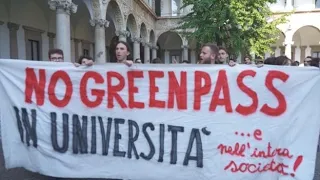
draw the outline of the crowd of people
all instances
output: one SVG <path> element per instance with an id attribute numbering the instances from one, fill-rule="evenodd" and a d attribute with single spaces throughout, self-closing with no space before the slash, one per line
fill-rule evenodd
<path id="1" fill-rule="evenodd" d="M 229 54 L 227 48 L 219 47 L 214 44 L 209 43 L 202 46 L 201 50 L 197 64 L 227 64 L 230 66 L 234 66 L 238 64 L 234 59 L 229 57 Z M 241 64 L 251 65 L 255 65 L 259 67 L 263 67 L 263 64 L 269 65 L 292 66 L 300 66 L 300 63 L 297 61 L 293 61 L 286 56 L 272 57 L 266 58 L 265 60 L 259 59 L 254 61 L 248 56 L 246 56 Z M 115 52 L 116 56 L 116 63 L 122 63 L 129 67 L 135 64 L 142 64 L 142 59 L 138 58 L 133 61 L 131 57 L 131 52 L 132 52 L 128 43 L 121 41 L 119 41 L 116 46 Z M 49 60 L 52 62 L 64 62 L 64 55 L 63 50 L 59 49 L 52 49 L 48 51 Z M 82 66 L 91 66 L 95 64 L 93 57 L 82 56 L 73 64 L 77 67 Z M 314 67 L 319 67 L 320 58 L 314 58 L 309 56 L 304 59 L 304 66 L 307 67 L 313 66 Z M 163 64 L 163 61 L 159 58 L 155 58 L 149 63 L 156 64 Z M 190 60 L 184 60 L 180 62 L 173 60 L 173 64 L 190 64 Z M 0 142 L 0 149 L 1 147 L 1 141 Z M 59 177 L 55 179 L 60 179 Z M 1 135 L 0 139 L 1 140 Z"/>
<path id="2" fill-rule="evenodd" d="M 209 43 L 202 46 L 201 50 L 197 64 L 229 64 L 230 66 L 234 66 L 239 63 L 234 59 L 230 57 L 227 49 L 223 47 L 219 47 L 214 44 Z M 301 66 L 299 61 L 293 61 L 284 55 L 276 57 L 269 57 L 264 60 L 260 59 L 253 60 L 247 55 L 240 64 L 245 64 L 250 65 L 254 64 L 261 68 L 264 64 L 268 65 L 291 66 Z M 130 67 L 133 64 L 142 64 L 142 59 L 138 58 L 133 61 L 131 57 L 131 50 L 129 44 L 123 41 L 119 41 L 116 46 L 115 52 L 116 56 L 116 62 L 125 64 Z M 60 49 L 53 49 L 49 51 L 49 60 L 55 62 L 64 62 L 63 51 Z M 73 64 L 77 67 L 83 65 L 90 66 L 94 64 L 94 58 L 87 56 L 82 56 Z M 303 67 L 319 67 L 320 58 L 315 58 L 308 55 L 304 60 Z M 184 60 L 179 62 L 174 59 L 172 61 L 173 64 L 190 64 L 190 60 Z M 149 63 L 156 64 L 163 64 L 164 62 L 159 58 L 155 58 Z"/>

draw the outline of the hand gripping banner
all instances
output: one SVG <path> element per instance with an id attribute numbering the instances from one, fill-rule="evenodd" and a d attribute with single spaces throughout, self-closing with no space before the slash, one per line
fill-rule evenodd
<path id="1" fill-rule="evenodd" d="M 1 131 L 6 168 L 22 167 L 48 176 L 72 178 L 118 178 L 138 180 L 161 180 L 165 179 L 184 180 L 234 180 L 238 179 L 255 180 L 312 180 L 314 171 L 320 124 L 320 74 L 319 69 L 294 67 L 265 66 L 261 68 L 243 65 L 232 67 L 220 65 L 135 65 L 130 68 L 121 64 L 95 65 L 91 67 L 75 67 L 70 63 L 37 62 L 16 60 L 0 60 Z"/>

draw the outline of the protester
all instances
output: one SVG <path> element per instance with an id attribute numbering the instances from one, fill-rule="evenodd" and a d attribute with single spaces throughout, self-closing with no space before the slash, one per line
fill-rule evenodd
<path id="1" fill-rule="evenodd" d="M 217 46 L 213 44 L 208 43 L 203 46 L 202 45 L 200 56 L 200 60 L 199 64 L 215 64 L 215 60 L 218 58 L 219 50 Z"/>
<path id="2" fill-rule="evenodd" d="M 237 61 L 232 58 L 230 58 L 229 61 L 229 63 L 237 63 L 235 62 Z"/>
<path id="3" fill-rule="evenodd" d="M 292 64 L 292 66 L 299 66 L 300 65 L 299 61 L 294 61 Z"/>
<path id="4" fill-rule="evenodd" d="M 219 48 L 219 53 L 218 58 L 216 62 L 216 64 L 226 64 L 228 60 L 229 56 L 229 55 L 226 48 L 222 47 Z"/>
<path id="5" fill-rule="evenodd" d="M 291 66 L 292 64 L 292 60 L 288 58 L 289 57 L 282 55 L 284 56 L 280 56 L 276 57 L 276 63 L 279 63 L 277 65 Z"/>
<path id="6" fill-rule="evenodd" d="M 187 60 L 183 60 L 182 63 L 183 64 L 189 64 L 191 63 Z"/>
<path id="7" fill-rule="evenodd" d="M 49 61 L 56 62 L 63 62 L 64 60 L 64 54 L 62 50 L 60 49 L 50 49 L 48 53 Z"/>
<path id="8" fill-rule="evenodd" d="M 256 62 L 257 67 L 258 66 L 262 66 L 264 64 L 264 60 L 262 59 L 257 59 Z M 252 64 L 252 63 L 251 62 L 251 64 Z"/>
<path id="9" fill-rule="evenodd" d="M 203 46 L 202 47 L 200 55 L 200 59 L 201 59 L 199 63 L 197 64 L 223 64 L 222 61 L 216 59 L 219 59 L 219 56 L 221 60 L 222 59 L 229 56 L 222 55 L 221 57 L 220 55 L 219 54 L 219 48 L 214 44 L 212 44 L 208 43 Z M 228 65 L 232 67 L 236 65 L 237 64 L 233 61 L 229 62 Z M 226 52 L 224 49 L 223 51 Z M 220 50 L 221 51 L 223 50 Z"/>
<path id="10" fill-rule="evenodd" d="M 306 67 L 310 66 L 311 60 L 312 62 L 312 57 L 311 56 L 307 56 L 304 61 L 304 66 Z"/>
<path id="11" fill-rule="evenodd" d="M 132 60 L 128 60 L 128 58 L 131 54 L 131 52 L 129 44 L 123 41 L 119 41 L 116 46 L 116 58 L 118 63 L 123 63 L 129 67 L 132 66 L 133 62 Z"/>
<path id="12" fill-rule="evenodd" d="M 135 63 L 139 64 L 143 63 L 142 62 L 140 58 L 136 58 L 138 59 L 135 59 Z"/>
<path id="13" fill-rule="evenodd" d="M 152 64 L 162 64 L 162 62 L 160 58 L 156 58 L 152 60 Z"/>
<path id="14" fill-rule="evenodd" d="M 82 65 L 90 66 L 94 64 L 93 58 L 92 58 L 88 56 L 81 56 L 78 61 L 79 62 L 74 63 L 75 66 L 78 67 Z"/>
<path id="15" fill-rule="evenodd" d="M 319 67 L 320 59 L 320 58 L 312 58 L 309 64 L 310 66 L 315 67 Z"/>
<path id="16" fill-rule="evenodd" d="M 250 58 L 251 57 L 246 56 L 244 59 L 244 64 L 250 65 L 251 63 L 252 65 L 252 62 Z"/>
<path id="17" fill-rule="evenodd" d="M 289 66 L 291 66 L 291 64 L 292 64 L 290 59 L 286 56 L 280 56 L 276 57 L 271 57 L 267 58 L 264 62 L 264 64 L 271 65 Z"/>

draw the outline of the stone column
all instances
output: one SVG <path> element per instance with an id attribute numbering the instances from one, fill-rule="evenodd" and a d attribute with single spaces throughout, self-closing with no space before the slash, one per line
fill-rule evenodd
<path id="1" fill-rule="evenodd" d="M 183 57 L 182 62 L 184 60 L 188 60 L 189 62 L 189 55 L 188 57 L 189 54 L 188 47 L 189 49 L 188 45 L 184 45 L 182 46 L 183 52 L 183 54 L 182 59 Z"/>
<path id="2" fill-rule="evenodd" d="M 89 46 L 90 46 L 89 49 L 89 56 L 92 57 L 94 56 L 94 52 L 93 43 L 90 43 Z"/>
<path id="3" fill-rule="evenodd" d="M 170 64 L 170 51 L 166 50 L 165 50 L 164 54 L 165 58 L 165 64 Z"/>
<path id="4" fill-rule="evenodd" d="M 134 37 L 132 38 L 133 44 L 133 61 L 134 61 L 138 58 L 140 58 L 140 40 L 141 42 L 140 38 Z"/>
<path id="5" fill-rule="evenodd" d="M 270 52 L 266 52 L 264 58 L 266 59 L 270 57 L 271 57 L 271 56 Z"/>
<path id="6" fill-rule="evenodd" d="M 51 9 L 56 11 L 56 23 L 57 43 L 57 48 L 62 49 L 64 53 L 64 60 L 68 62 L 71 62 L 71 50 L 70 37 L 71 39 L 70 32 L 70 13 L 76 13 L 77 9 L 77 5 L 76 5 L 70 0 L 49 0 L 48 3 Z"/>
<path id="7" fill-rule="evenodd" d="M 18 51 L 18 58 L 21 59 L 25 60 L 27 59 L 26 50 L 26 40 L 25 36 L 26 37 L 25 31 L 22 27 L 18 29 L 17 33 L 17 37 Z"/>
<path id="8" fill-rule="evenodd" d="M 287 0 L 278 0 L 274 3 L 270 4 L 270 5 L 271 10 L 277 11 L 282 10 L 285 8 L 285 1 Z"/>
<path id="9" fill-rule="evenodd" d="M 152 59 L 158 58 L 157 57 L 157 53 L 158 47 L 157 46 L 153 46 L 152 49 Z"/>
<path id="10" fill-rule="evenodd" d="M 301 60 L 301 49 L 299 46 L 295 48 L 295 56 L 294 60 L 300 62 Z"/>
<path id="11" fill-rule="evenodd" d="M 250 55 L 251 56 L 253 61 L 255 61 L 256 57 L 255 53 L 251 52 Z"/>
<path id="12" fill-rule="evenodd" d="M 197 60 L 196 59 L 196 52 L 193 48 L 190 53 L 191 58 L 190 63 L 192 64 L 196 64 Z"/>
<path id="13" fill-rule="evenodd" d="M 0 42 L 1 40 L 0 47 L 0 58 L 6 59 L 10 59 L 10 32 L 6 25 L 5 26 L 4 22 L 0 21 Z"/>
<path id="14" fill-rule="evenodd" d="M 79 39 L 74 39 L 75 54 L 75 60 L 78 60 L 79 58 L 79 45 L 77 45 L 81 42 L 80 41 Z"/>
<path id="15" fill-rule="evenodd" d="M 77 42 L 77 48 L 78 50 L 77 59 L 81 56 L 83 55 L 83 42 L 84 41 L 80 40 L 75 41 Z"/>
<path id="16" fill-rule="evenodd" d="M 293 7 L 292 4 L 293 0 L 286 0 L 286 9 L 290 10 L 294 8 Z"/>
<path id="17" fill-rule="evenodd" d="M 122 31 L 116 31 L 116 35 L 119 36 L 119 41 L 123 41 L 126 42 L 127 41 L 127 37 L 129 33 L 129 32 L 125 30 L 120 30 Z"/>
<path id="18" fill-rule="evenodd" d="M 17 32 L 19 28 L 19 25 L 14 23 L 8 22 L 7 26 L 8 26 L 9 31 L 10 47 L 10 58 L 13 59 L 18 59 L 18 45 L 17 36 Z"/>
<path id="19" fill-rule="evenodd" d="M 53 33 L 48 32 L 47 35 L 49 38 L 49 49 L 53 49 L 55 46 L 54 47 L 54 42 L 55 34 Z"/>
<path id="20" fill-rule="evenodd" d="M 236 60 L 237 63 L 242 63 L 242 54 L 243 53 L 239 52 L 237 57 Z"/>
<path id="21" fill-rule="evenodd" d="M 41 35 L 42 39 L 42 58 L 41 56 L 42 61 L 47 61 L 49 60 L 48 56 L 49 46 L 49 38 L 46 33 L 42 33 Z"/>
<path id="22" fill-rule="evenodd" d="M 290 60 L 292 57 L 292 47 L 291 47 L 293 43 L 294 42 L 285 42 L 285 54 Z"/>
<path id="23" fill-rule="evenodd" d="M 78 59 L 76 59 L 76 51 L 75 53 L 76 50 L 75 43 L 74 39 L 72 39 L 70 40 L 71 46 L 71 61 L 73 62 L 77 62 Z"/>
<path id="24" fill-rule="evenodd" d="M 144 63 L 150 63 L 150 46 L 152 46 L 148 43 L 144 43 L 143 46 L 144 44 Z"/>
<path id="25" fill-rule="evenodd" d="M 281 49 L 278 47 L 276 47 L 275 52 L 275 57 L 277 57 L 281 55 Z"/>
<path id="26" fill-rule="evenodd" d="M 311 56 L 311 52 L 312 50 L 310 46 L 308 45 L 305 50 L 305 57 L 310 56 Z"/>
<path id="27" fill-rule="evenodd" d="M 94 20 L 90 20 L 90 24 L 95 27 L 95 61 L 98 63 L 106 63 L 106 57 L 105 32 L 105 28 L 108 27 L 109 27 L 109 21 L 108 21 L 104 19 L 92 19 Z"/>

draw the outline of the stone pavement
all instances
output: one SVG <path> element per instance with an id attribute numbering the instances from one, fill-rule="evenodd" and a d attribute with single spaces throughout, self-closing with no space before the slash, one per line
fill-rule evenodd
<path id="1" fill-rule="evenodd" d="M 39 174 L 30 172 L 25 170 L 21 168 L 17 168 L 9 170 L 6 170 L 4 167 L 4 161 L 1 143 L 1 138 L 0 140 L 0 180 L 57 180 L 56 178 L 44 176 Z M 316 170 L 314 180 L 320 180 L 320 152 L 318 152 L 317 161 Z M 85 180 L 83 179 L 71 179 L 74 180 Z M 62 179 L 65 180 L 69 180 L 67 179 Z M 95 179 L 93 180 L 97 180 L 99 179 Z"/>

